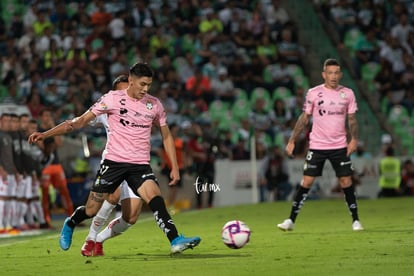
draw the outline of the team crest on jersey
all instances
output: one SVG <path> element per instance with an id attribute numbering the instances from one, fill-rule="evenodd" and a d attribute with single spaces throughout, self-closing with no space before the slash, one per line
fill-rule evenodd
<path id="1" fill-rule="evenodd" d="M 344 97 L 346 96 L 344 91 L 341 91 L 340 93 L 340 97 L 342 98 L 346 98 Z"/>
<path id="2" fill-rule="evenodd" d="M 146 103 L 146 107 L 148 110 L 152 110 L 153 106 L 154 105 L 150 102 L 148 102 Z"/>

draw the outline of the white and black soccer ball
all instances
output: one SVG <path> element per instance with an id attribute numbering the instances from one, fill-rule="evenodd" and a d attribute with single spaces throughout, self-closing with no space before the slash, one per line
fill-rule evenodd
<path id="1" fill-rule="evenodd" d="M 229 221 L 223 226 L 221 234 L 223 243 L 230 248 L 235 249 L 239 249 L 243 247 L 249 242 L 251 233 L 250 229 L 243 221 L 237 220 L 231 220 L 233 221 Z"/>

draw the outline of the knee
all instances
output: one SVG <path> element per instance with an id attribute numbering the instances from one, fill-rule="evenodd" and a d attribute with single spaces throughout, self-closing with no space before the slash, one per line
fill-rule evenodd
<path id="1" fill-rule="evenodd" d="M 119 200 L 120 199 L 115 196 L 116 195 L 110 194 L 107 199 L 107 201 L 113 205 L 117 205 Z"/>
<path id="2" fill-rule="evenodd" d="M 138 218 L 138 216 L 128 216 L 122 215 L 122 219 L 127 223 L 132 225 L 135 224 Z"/>
<path id="3" fill-rule="evenodd" d="M 153 199 L 157 197 L 161 197 L 161 192 L 158 185 L 153 181 L 147 181 L 143 183 L 139 189 L 138 187 L 138 193 L 143 200 L 148 203 L 152 201 Z"/>
<path id="4" fill-rule="evenodd" d="M 312 187 L 313 183 L 313 181 L 302 181 L 300 185 L 305 188 L 310 189 Z"/>
<path id="5" fill-rule="evenodd" d="M 339 179 L 339 183 L 342 189 L 343 188 L 347 188 L 351 186 L 352 184 L 352 180 L 350 176 L 348 177 L 340 177 Z"/>

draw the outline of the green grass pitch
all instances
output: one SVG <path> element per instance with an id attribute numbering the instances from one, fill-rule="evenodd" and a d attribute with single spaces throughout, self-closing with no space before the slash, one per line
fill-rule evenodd
<path id="1" fill-rule="evenodd" d="M 288 216 L 290 209 L 290 202 L 278 202 L 207 209 L 177 213 L 173 218 L 180 232 L 188 236 L 199 235 L 202 239 L 200 245 L 194 249 L 172 257 L 168 254 L 170 247 L 168 241 L 156 224 L 149 213 L 144 213 L 137 224 L 121 235 L 107 241 L 104 245 L 105 256 L 88 258 L 80 255 L 80 250 L 87 232 L 87 227 L 79 227 L 75 230 L 72 246 L 68 251 L 62 251 L 58 244 L 59 229 L 36 237 L 21 237 L 0 239 L 0 259 L 2 275 L 180 275 L 365 275 L 414 275 L 414 198 L 399 198 L 395 199 L 359 200 L 359 208 L 360 218 L 365 230 L 360 232 L 353 232 L 351 228 L 351 219 L 345 203 L 342 199 L 325 200 L 308 200 L 299 215 L 293 232 L 282 232 L 276 228 L 276 224 L 282 221 Z M 252 230 L 250 242 L 242 249 L 229 249 L 221 241 L 221 228 L 227 221 L 236 219 L 243 220 Z"/>

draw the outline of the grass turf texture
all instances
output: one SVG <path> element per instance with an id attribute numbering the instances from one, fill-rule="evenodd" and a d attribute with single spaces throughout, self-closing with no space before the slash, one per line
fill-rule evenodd
<path id="1" fill-rule="evenodd" d="M 331 200 L 307 201 L 299 216 L 293 232 L 282 232 L 276 228 L 276 224 L 284 220 L 290 212 L 290 202 L 280 202 L 209 209 L 179 213 L 173 217 L 180 231 L 189 236 L 198 235 L 202 238 L 201 244 L 193 250 L 187 250 L 182 255 L 169 256 L 170 247 L 166 238 L 148 213 L 142 215 L 139 222 L 122 235 L 107 241 L 104 245 L 105 256 L 88 258 L 80 255 L 80 250 L 87 232 L 87 227 L 78 227 L 75 231 L 72 246 L 68 251 L 62 251 L 58 244 L 59 231 L 53 231 L 38 237 L 22 237 L 0 240 L 0 258 L 2 274 L 7 275 L 190 275 L 388 275 L 414 275 L 413 259 L 414 255 L 414 198 L 400 198 L 396 199 L 359 200 L 360 217 L 365 230 L 360 232 L 352 232 L 350 216 L 343 200 L 339 199 Z M 221 229 L 226 221 L 237 219 L 244 221 L 252 231 L 250 243 L 241 249 L 235 250 L 227 248 L 221 241 Z"/>

